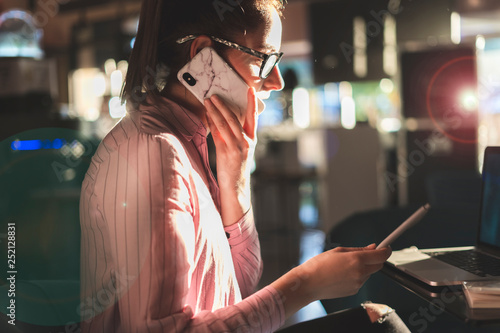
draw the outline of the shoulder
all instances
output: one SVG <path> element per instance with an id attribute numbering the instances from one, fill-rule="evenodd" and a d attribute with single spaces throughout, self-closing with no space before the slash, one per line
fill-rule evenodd
<path id="1" fill-rule="evenodd" d="M 120 120 L 108 134 L 104 137 L 97 150 L 95 156 L 95 162 L 99 163 L 116 159 L 121 160 L 127 160 L 128 164 L 132 164 L 151 163 L 159 165 L 178 168 L 183 166 L 188 167 L 191 165 L 189 158 L 182 140 L 177 134 L 165 127 L 161 130 L 144 129 L 141 125 L 141 119 L 142 115 L 137 112 L 132 112 Z"/>
<path id="2" fill-rule="evenodd" d="M 105 147 L 108 152 L 119 150 L 124 145 L 128 145 L 134 142 L 142 148 L 146 145 L 161 146 L 165 149 L 178 149 L 183 150 L 181 142 L 176 133 L 169 128 L 168 124 L 161 121 L 147 114 L 143 114 L 138 111 L 133 111 L 121 119 L 103 139 L 101 143 Z"/>

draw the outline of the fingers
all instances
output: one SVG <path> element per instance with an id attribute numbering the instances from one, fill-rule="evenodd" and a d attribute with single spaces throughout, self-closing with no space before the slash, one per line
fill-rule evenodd
<path id="1" fill-rule="evenodd" d="M 251 87 L 248 89 L 247 98 L 248 102 L 247 105 L 246 115 L 243 128 L 246 134 L 250 139 L 254 140 L 256 136 L 257 124 L 258 115 L 257 104 L 257 99 L 255 91 L 255 88 Z"/>
<path id="2" fill-rule="evenodd" d="M 214 123 L 213 122 L 213 121 L 208 113 L 207 114 L 207 121 L 210 131 L 212 134 L 213 139 L 216 140 L 220 137 L 220 133 L 218 129 Z"/>
<path id="3" fill-rule="evenodd" d="M 235 114 L 227 108 L 227 107 L 218 96 L 213 95 L 210 99 L 206 99 L 204 103 L 207 110 L 207 119 L 210 118 L 209 123 L 210 129 L 216 137 L 218 135 L 222 137 L 226 143 L 233 142 L 233 137 L 240 140 L 243 139 L 242 132 L 242 128 Z"/>
<path id="4" fill-rule="evenodd" d="M 384 249 L 372 250 L 367 250 L 359 253 L 359 254 L 362 258 L 365 264 L 380 264 L 385 262 L 390 256 L 392 252 L 393 251 L 389 248 L 382 248 Z"/>
<path id="5" fill-rule="evenodd" d="M 211 124 L 209 126 L 215 126 L 219 129 L 213 133 L 219 133 L 226 141 L 233 136 L 238 140 L 246 138 L 254 141 L 256 137 L 258 113 L 257 106 L 257 98 L 254 87 L 249 87 L 247 94 L 247 109 L 243 119 L 238 119 L 238 117 L 224 102 L 219 96 L 213 95 L 204 101 L 205 108 L 207 109 L 207 118 L 211 118 Z"/>
<path id="6" fill-rule="evenodd" d="M 359 251 L 372 250 L 376 248 L 376 246 L 375 244 L 371 244 L 365 247 L 337 247 L 333 249 L 336 252 L 348 252 Z"/>
<path id="7" fill-rule="evenodd" d="M 374 261 L 371 263 L 366 261 L 362 261 L 360 262 L 361 266 L 359 266 L 359 271 L 361 279 L 365 281 L 363 283 L 373 274 L 382 269 L 384 264 L 385 260 L 381 261 L 382 262 Z"/>
<path id="8" fill-rule="evenodd" d="M 329 251 L 335 252 L 346 253 L 350 253 L 354 256 L 358 257 L 362 264 L 370 265 L 371 264 L 380 264 L 385 262 L 390 256 L 393 251 L 389 248 L 375 249 L 374 244 L 368 245 L 370 246 L 357 248 L 355 247 L 338 247 Z"/>
<path id="9" fill-rule="evenodd" d="M 346 252 L 361 251 L 364 249 L 360 247 L 337 247 L 333 249 L 330 251 L 339 252 Z"/>

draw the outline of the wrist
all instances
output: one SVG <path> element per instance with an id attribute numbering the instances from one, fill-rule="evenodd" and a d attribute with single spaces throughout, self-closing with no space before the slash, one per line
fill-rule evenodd
<path id="1" fill-rule="evenodd" d="M 239 221 L 249 210 L 251 206 L 251 202 L 249 198 L 240 195 L 236 192 L 231 193 L 227 192 L 223 192 L 221 189 L 221 213 L 223 225 L 226 227 L 231 225 Z"/>
<path id="2" fill-rule="evenodd" d="M 297 281 L 297 284 L 295 288 L 299 291 L 300 296 L 303 300 L 305 302 L 304 306 L 310 303 L 319 299 L 319 296 L 316 296 L 314 290 L 315 292 L 314 284 L 312 280 L 314 276 L 310 271 L 306 265 L 302 264 L 294 268 Z"/>
<path id="3" fill-rule="evenodd" d="M 271 284 L 277 291 L 281 298 L 281 301 L 285 310 L 285 316 L 288 318 L 303 307 L 316 300 L 313 296 L 310 280 L 310 276 L 302 266 L 298 266 L 293 269 Z"/>
<path id="4" fill-rule="evenodd" d="M 220 186 L 221 209 L 221 213 L 224 226 L 229 226 L 237 222 L 251 207 L 251 194 L 249 182 L 245 182 L 248 184 L 235 184 L 231 185 L 224 183 Z"/>

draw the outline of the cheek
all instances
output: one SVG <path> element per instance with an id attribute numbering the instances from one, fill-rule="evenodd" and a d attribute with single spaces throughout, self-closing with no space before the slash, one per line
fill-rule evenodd
<path id="1" fill-rule="evenodd" d="M 247 84 L 247 85 L 255 87 L 257 90 L 257 86 L 261 80 L 259 76 L 260 72 L 260 66 L 256 64 L 253 62 L 245 61 L 247 62 L 241 62 L 239 68 L 239 73 L 240 75 L 244 80 Z"/>
<path id="2" fill-rule="evenodd" d="M 249 71 L 250 75 L 254 80 L 259 79 L 260 70 L 260 66 L 256 65 L 257 64 L 253 64 L 248 67 L 250 67 Z"/>
<path id="3" fill-rule="evenodd" d="M 258 81 L 260 80 L 259 76 L 260 70 L 260 66 L 253 62 L 249 58 L 246 54 L 240 54 L 235 52 L 231 53 L 231 57 L 228 58 L 228 63 L 240 76 L 249 86 L 255 86 Z"/>
<path id="4" fill-rule="evenodd" d="M 240 66 L 238 72 L 238 73 L 249 87 L 254 87 L 258 92 L 261 81 L 259 76 L 260 68 L 260 67 L 254 65 L 250 65 L 246 64 L 245 66 Z"/>

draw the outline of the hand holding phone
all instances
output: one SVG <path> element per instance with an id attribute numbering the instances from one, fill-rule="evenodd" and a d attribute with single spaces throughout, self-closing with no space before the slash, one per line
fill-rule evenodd
<path id="1" fill-rule="evenodd" d="M 243 80 L 217 53 L 212 47 L 206 47 L 199 52 L 178 72 L 177 77 L 182 84 L 203 104 L 205 99 L 209 98 L 214 94 L 220 97 L 236 115 L 240 121 L 244 120 L 248 101 L 247 96 L 249 87 Z"/>
<path id="2" fill-rule="evenodd" d="M 376 248 L 377 249 L 383 248 L 388 246 L 408 229 L 414 225 L 423 218 L 430 208 L 430 204 L 427 203 L 421 207 L 397 228 L 379 244 Z"/>

